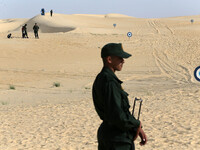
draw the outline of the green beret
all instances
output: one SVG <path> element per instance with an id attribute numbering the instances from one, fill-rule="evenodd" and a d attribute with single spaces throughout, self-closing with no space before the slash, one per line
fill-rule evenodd
<path id="1" fill-rule="evenodd" d="M 132 55 L 128 53 L 123 50 L 122 45 L 121 43 L 109 43 L 107 44 L 102 48 L 101 53 L 101 57 L 103 58 L 109 56 L 118 56 L 123 58 L 127 58 L 131 56 L 132 56 Z"/>

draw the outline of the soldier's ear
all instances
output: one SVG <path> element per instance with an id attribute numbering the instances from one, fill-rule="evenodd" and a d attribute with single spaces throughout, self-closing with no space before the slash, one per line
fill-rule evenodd
<path id="1" fill-rule="evenodd" d="M 106 59 L 109 64 L 113 63 L 112 62 L 112 57 L 111 56 L 107 56 Z"/>

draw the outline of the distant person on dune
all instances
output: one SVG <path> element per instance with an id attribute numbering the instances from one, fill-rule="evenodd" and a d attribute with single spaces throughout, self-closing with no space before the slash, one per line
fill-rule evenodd
<path id="1" fill-rule="evenodd" d="M 39 39 L 38 33 L 39 27 L 36 22 L 34 26 L 33 25 L 34 35 L 35 33 L 35 38 L 38 38 Z"/>
<path id="2" fill-rule="evenodd" d="M 13 34 L 9 33 L 7 36 L 7 38 L 10 38 L 8 39 L 12 38 L 11 35 Z"/>
<path id="3" fill-rule="evenodd" d="M 45 9 L 43 7 L 41 10 L 41 15 L 45 15 Z"/>
<path id="4" fill-rule="evenodd" d="M 22 25 L 22 38 L 28 38 L 27 29 L 27 25 L 26 23 L 23 27 Z"/>
<path id="5" fill-rule="evenodd" d="M 50 11 L 50 16 L 52 17 L 53 14 L 53 10 Z"/>

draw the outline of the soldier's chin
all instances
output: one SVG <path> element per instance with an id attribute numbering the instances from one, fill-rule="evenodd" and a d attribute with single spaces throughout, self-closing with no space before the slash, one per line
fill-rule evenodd
<path id="1" fill-rule="evenodd" d="M 119 68 L 118 66 L 117 71 L 121 71 L 122 70 L 122 66 L 120 67 Z"/>

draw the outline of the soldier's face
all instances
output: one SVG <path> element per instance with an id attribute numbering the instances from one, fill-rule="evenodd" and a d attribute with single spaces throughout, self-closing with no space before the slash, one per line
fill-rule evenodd
<path id="1" fill-rule="evenodd" d="M 114 72 L 117 71 L 121 71 L 124 63 L 124 59 L 120 57 L 116 56 L 111 56 L 111 64 L 114 71 Z"/>

